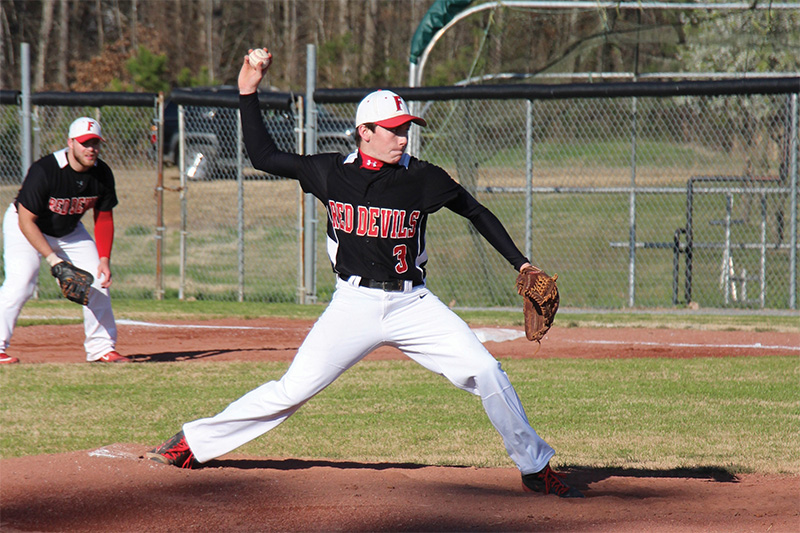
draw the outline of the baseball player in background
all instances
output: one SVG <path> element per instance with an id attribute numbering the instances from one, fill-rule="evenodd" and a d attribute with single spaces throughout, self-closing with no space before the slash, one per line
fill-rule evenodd
<path id="1" fill-rule="evenodd" d="M 90 362 L 130 362 L 116 351 L 117 332 L 109 292 L 112 281 L 110 258 L 114 235 L 113 210 L 117 203 L 113 173 L 107 164 L 99 159 L 102 137 L 100 123 L 92 118 L 80 117 L 70 125 L 66 148 L 45 156 L 32 164 L 15 200 L 6 211 L 3 223 L 5 280 L 0 288 L 0 364 L 18 363 L 19 359 L 6 353 L 18 317 L 23 306 L 34 293 L 42 256 L 52 266 L 65 260 L 95 275 L 87 305 L 83 306 L 86 359 Z M 94 214 L 96 244 L 80 221 L 83 215 L 91 209 Z"/>
<path id="2" fill-rule="evenodd" d="M 498 219 L 442 169 L 404 154 L 411 124 L 426 125 L 424 119 L 410 115 L 404 99 L 387 89 L 366 95 L 356 110 L 358 151 L 346 156 L 331 153 L 305 156 L 279 151 L 261 119 L 257 88 L 272 59 L 266 61 L 253 67 L 246 58 L 239 74 L 240 110 L 246 148 L 254 168 L 300 181 L 302 189 L 318 198 L 327 208 L 327 248 L 337 280 L 333 298 L 304 341 L 282 379 L 265 383 L 234 402 L 217 415 L 184 424 L 181 431 L 146 455 L 153 460 L 186 468 L 217 458 L 276 427 L 351 367 L 381 345 L 393 346 L 426 368 L 445 377 L 457 387 L 479 396 L 490 420 L 503 439 L 508 454 L 520 470 L 524 489 L 571 498 L 583 497 L 582 493 L 562 480 L 548 465 L 555 452 L 531 427 L 516 392 L 498 361 L 488 352 L 466 323 L 425 287 L 427 255 L 425 233 L 428 215 L 444 207 L 469 219 L 492 246 L 518 270 L 530 266 Z"/>

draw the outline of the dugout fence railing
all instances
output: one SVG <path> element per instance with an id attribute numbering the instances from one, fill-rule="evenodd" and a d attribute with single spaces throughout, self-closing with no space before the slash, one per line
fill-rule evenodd
<path id="1" fill-rule="evenodd" d="M 496 214 L 535 264 L 559 274 L 565 307 L 669 309 L 689 305 L 717 308 L 797 309 L 797 138 L 799 78 L 774 78 L 694 82 L 601 83 L 392 89 L 416 103 L 430 125 L 420 133 L 419 157 L 440 165 Z M 235 91 L 174 91 L 167 102 L 154 94 L 134 96 L 108 93 L 43 93 L 30 95 L 34 159 L 63 145 L 69 121 L 79 115 L 99 117 L 109 139 L 102 156 L 116 172 L 120 197 L 113 262 L 116 294 L 127 297 L 286 302 L 328 300 L 334 284 L 325 246 L 325 212 L 318 202 L 308 202 L 295 182 L 254 172 L 242 148 Z M 429 285 L 443 300 L 457 307 L 517 307 L 512 270 L 463 219 L 444 210 L 432 215 L 428 228 Z M 355 117 L 355 106 L 367 89 L 315 89 L 312 100 L 288 93 L 263 94 L 264 122 L 275 125 L 287 150 L 305 151 Z M 8 205 L 23 179 L 20 165 L 22 120 L 19 91 L 0 92 L 0 201 Z M 164 110 L 170 100 L 178 105 L 179 153 L 174 166 L 158 155 L 165 124 Z M 208 142 L 203 158 L 209 167 L 193 166 L 202 132 Z M 42 283 L 40 297 L 58 297 L 54 285 Z M 311 265 L 313 288 L 306 277 L 310 242 L 316 259 Z M 304 123 L 306 106 L 312 113 L 311 129 Z"/>

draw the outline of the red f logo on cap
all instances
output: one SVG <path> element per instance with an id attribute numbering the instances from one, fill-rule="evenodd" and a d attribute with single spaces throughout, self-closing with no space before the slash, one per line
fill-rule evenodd
<path id="1" fill-rule="evenodd" d="M 401 111 L 403 109 L 402 107 L 402 103 L 403 101 L 401 97 L 396 95 L 395 95 L 394 99 L 397 107 L 397 111 Z"/>

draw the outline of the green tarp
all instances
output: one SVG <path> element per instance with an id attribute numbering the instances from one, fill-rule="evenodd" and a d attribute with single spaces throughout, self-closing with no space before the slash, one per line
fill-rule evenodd
<path id="1" fill-rule="evenodd" d="M 448 23 L 460 12 L 468 7 L 472 0 L 436 0 L 427 12 L 423 17 L 412 39 L 411 44 L 410 63 L 416 64 L 420 56 L 437 31 L 438 31 Z"/>

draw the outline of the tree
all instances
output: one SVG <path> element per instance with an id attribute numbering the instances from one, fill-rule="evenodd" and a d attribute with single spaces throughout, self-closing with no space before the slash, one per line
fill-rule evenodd
<path id="1" fill-rule="evenodd" d="M 68 67 L 70 46 L 69 37 L 69 4 L 67 0 L 60 0 L 60 7 L 61 21 L 59 25 L 59 42 L 58 53 L 57 76 L 57 84 L 62 87 L 67 87 L 67 71 Z"/>
<path id="2" fill-rule="evenodd" d="M 20 43 L 29 42 L 38 87 L 82 90 L 106 86 L 113 78 L 135 90 L 143 90 L 124 68 L 127 60 L 143 46 L 153 55 L 166 57 L 161 77 L 171 88 L 194 78 L 235 85 L 240 62 L 248 47 L 268 46 L 276 58 L 267 83 L 282 90 L 303 91 L 306 81 L 306 44 L 317 45 L 321 85 L 332 87 L 406 86 L 411 38 L 433 0 L 111 0 L 1 0 L 0 5 L 0 81 L 4 88 L 20 88 L 18 57 Z M 503 4 L 491 14 L 487 11 L 465 18 L 448 31 L 429 57 L 424 83 L 453 84 L 472 74 L 526 73 L 697 71 L 721 72 L 798 71 L 800 10 L 700 10 L 683 13 L 676 10 L 594 9 L 530 10 Z"/>
<path id="3" fill-rule="evenodd" d="M 694 13 L 688 14 L 685 21 L 687 44 L 677 53 L 685 71 L 708 72 L 757 72 L 800 71 L 800 9 L 796 11 L 751 10 L 744 12 L 728 12 Z"/>
<path id="4" fill-rule="evenodd" d="M 50 34 L 52 29 L 54 6 L 54 0 L 44 0 L 42 7 L 41 23 L 39 28 L 38 51 L 35 64 L 33 87 L 34 90 L 40 90 L 44 87 L 45 78 L 46 60 Z"/>
<path id="5" fill-rule="evenodd" d="M 166 56 L 153 54 L 143 46 L 140 46 L 137 54 L 129 59 L 126 63 L 127 70 L 131 74 L 135 87 L 148 92 L 169 91 L 169 84 L 165 79 Z"/>

